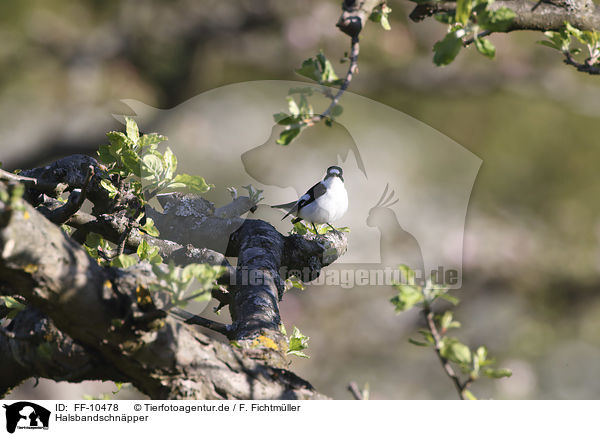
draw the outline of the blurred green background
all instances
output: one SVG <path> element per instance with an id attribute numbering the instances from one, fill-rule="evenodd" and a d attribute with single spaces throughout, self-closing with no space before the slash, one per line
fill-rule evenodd
<path id="1" fill-rule="evenodd" d="M 463 289 L 454 293 L 462 299 L 456 316 L 464 325 L 457 335 L 471 346 L 486 344 L 501 366 L 512 368 L 514 375 L 508 380 L 476 382 L 472 391 L 481 398 L 512 399 L 599 399 L 600 383 L 595 381 L 600 368 L 600 272 L 598 184 L 600 92 L 600 79 L 586 76 L 562 64 L 559 53 L 534 43 L 543 35 L 525 32 L 491 37 L 498 50 L 492 62 L 470 49 L 463 51 L 452 65 L 440 69 L 431 63 L 431 46 L 445 34 L 445 26 L 433 21 L 416 24 L 406 19 L 412 3 L 392 1 L 391 32 L 371 23 L 362 36 L 360 72 L 352 82 L 351 90 L 411 115 L 452 138 L 484 160 L 473 191 L 465 231 Z M 239 81 L 274 79 L 300 80 L 292 71 L 321 48 L 334 61 L 348 49 L 348 38 L 336 29 L 340 1 L 308 0 L 301 2 L 264 1 L 126 0 L 0 1 L 0 160 L 6 169 L 33 167 L 75 152 L 92 153 L 104 140 L 104 132 L 121 127 L 111 114 L 126 110 L 119 99 L 135 99 L 160 108 L 170 108 L 206 90 Z M 292 292 L 281 302 L 282 317 L 287 326 L 296 325 L 310 337 L 309 360 L 294 359 L 291 369 L 312 382 L 319 391 L 339 399 L 351 398 L 345 387 L 351 381 L 369 385 L 372 399 L 421 399 L 457 397 L 432 351 L 406 343 L 419 324 L 416 311 L 396 316 L 388 300 L 394 290 L 310 288 Z M 72 385 L 41 380 L 37 388 L 31 380 L 12 393 L 11 398 L 79 398 L 113 390 L 113 383 Z M 116 398 L 131 398 L 138 394 L 127 387 Z M 340 73 L 346 68 L 333 62 Z"/>

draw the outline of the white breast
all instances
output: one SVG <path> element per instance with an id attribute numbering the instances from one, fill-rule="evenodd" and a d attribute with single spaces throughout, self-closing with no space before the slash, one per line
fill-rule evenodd
<path id="1" fill-rule="evenodd" d="M 323 182 L 328 189 L 326 193 L 318 198 L 312 203 L 304 207 L 299 211 L 298 216 L 304 220 L 318 224 L 331 223 L 341 218 L 347 210 L 348 206 L 348 201 L 347 192 L 342 181 L 337 177 L 332 177 Z"/>

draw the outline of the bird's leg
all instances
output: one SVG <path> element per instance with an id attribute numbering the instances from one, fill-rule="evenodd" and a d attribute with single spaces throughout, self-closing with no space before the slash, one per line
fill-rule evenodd
<path id="1" fill-rule="evenodd" d="M 319 235 L 319 233 L 313 221 L 312 225 L 315 233 L 315 235 Z"/>
<path id="2" fill-rule="evenodd" d="M 341 232 L 340 232 L 336 229 L 329 223 L 326 223 L 338 237 L 339 236 L 341 235 Z"/>

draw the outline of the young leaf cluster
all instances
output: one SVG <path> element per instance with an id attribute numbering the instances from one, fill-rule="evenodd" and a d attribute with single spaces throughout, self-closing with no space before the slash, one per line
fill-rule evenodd
<path id="1" fill-rule="evenodd" d="M 594 31 L 583 31 L 578 29 L 566 21 L 563 28 L 558 31 L 549 31 L 543 34 L 548 38 L 537 43 L 555 49 L 559 51 L 569 58 L 573 55 L 578 55 L 583 52 L 582 47 L 585 51 L 585 58 L 582 64 L 591 67 L 600 67 L 600 32 Z M 578 42 L 580 47 L 572 47 L 573 42 Z"/>
<path id="2" fill-rule="evenodd" d="M 445 12 L 436 14 L 435 18 L 439 21 L 449 25 L 448 32 L 444 38 L 436 43 L 433 48 L 434 54 L 433 60 L 436 65 L 443 66 L 450 64 L 456 57 L 468 41 L 472 40 L 478 52 L 491 59 L 495 57 L 495 47 L 485 36 L 494 32 L 504 32 L 509 28 L 516 15 L 510 8 L 502 7 L 492 11 L 489 7 L 495 0 L 457 0 L 455 12 Z"/>
<path id="3" fill-rule="evenodd" d="M 0 302 L 8 309 L 8 313 L 5 316 L 5 318 L 12 319 L 21 311 L 26 307 L 25 305 L 13 297 L 9 296 L 0 296 Z"/>
<path id="4" fill-rule="evenodd" d="M 99 160 L 107 167 L 109 174 L 116 175 L 117 179 L 103 179 L 100 184 L 108 191 L 111 198 L 117 197 L 119 190 L 115 183 L 127 180 L 142 204 L 148 199 L 165 189 L 175 190 L 184 189 L 197 193 L 203 193 L 209 190 L 212 185 L 207 184 L 202 177 L 185 174 L 175 174 L 177 167 L 177 159 L 168 146 L 164 153 L 158 152 L 158 145 L 162 142 L 168 140 L 165 136 L 155 133 L 140 135 L 137 124 L 133 119 L 126 117 L 126 132 L 108 132 L 109 145 L 100 145 L 98 153 Z"/>
<path id="5" fill-rule="evenodd" d="M 294 138 L 298 136 L 302 128 L 311 125 L 315 123 L 315 117 L 320 119 L 320 115 L 315 115 L 314 109 L 308 98 L 313 95 L 313 92 L 320 92 L 329 98 L 333 98 L 328 87 L 342 85 L 344 80 L 339 78 L 335 71 L 331 62 L 321 51 L 316 56 L 305 60 L 300 68 L 296 69 L 296 73 L 314 81 L 321 85 L 321 89 L 308 87 L 290 89 L 286 99 L 288 104 L 288 113 L 282 112 L 273 115 L 274 121 L 285 128 L 276 142 L 281 145 L 289 145 Z M 343 108 L 339 105 L 335 105 L 325 119 L 327 125 L 331 126 L 335 117 L 341 115 Z"/>
<path id="6" fill-rule="evenodd" d="M 288 234 L 295 234 L 303 236 L 307 234 L 324 235 L 333 230 L 330 226 L 326 224 L 315 225 L 316 229 L 316 233 L 311 225 L 306 225 L 303 221 L 299 221 L 294 224 L 292 229 Z M 350 227 L 340 227 L 335 229 L 340 232 L 350 232 Z"/>
<path id="7" fill-rule="evenodd" d="M 393 11 L 386 3 L 382 3 L 374 9 L 369 17 L 369 20 L 380 24 L 384 30 L 391 31 L 391 27 L 389 22 L 388 15 Z"/>
<path id="8" fill-rule="evenodd" d="M 171 297 L 171 305 L 182 307 L 193 300 L 198 301 L 205 301 L 211 299 L 211 291 L 216 285 L 216 281 L 225 272 L 225 267 L 202 264 L 190 264 L 182 268 L 177 267 L 172 261 L 167 265 L 154 264 L 152 269 L 159 282 L 150 285 L 150 291 L 160 291 L 168 293 Z M 194 290 L 190 290 L 193 284 Z"/>
<path id="9" fill-rule="evenodd" d="M 434 313 L 432 306 L 437 300 L 442 299 L 456 305 L 459 301 L 456 297 L 449 295 L 446 287 L 434 284 L 430 278 L 425 285 L 415 284 L 415 273 L 404 265 L 400 267 L 402 277 L 406 279 L 406 283 L 394 284 L 398 294 L 390 299 L 397 313 L 406 311 L 416 306 L 421 307 L 427 323 L 427 329 L 422 329 L 417 332 L 422 336 L 418 339 L 409 338 L 409 342 L 414 345 L 426 347 L 433 346 L 447 373 L 453 380 L 462 398 L 476 399 L 468 389 L 471 383 L 483 376 L 491 378 L 510 377 L 511 371 L 507 369 L 501 369 L 490 367 L 495 363 L 494 359 L 489 358 L 487 348 L 483 345 L 474 350 L 457 338 L 447 334 L 449 330 L 460 328 L 461 324 L 454 317 L 454 313 L 448 310 L 440 314 Z M 451 365 L 459 369 L 464 376 L 464 380 L 460 380 Z"/>
<path id="10" fill-rule="evenodd" d="M 308 341 L 310 338 L 301 333 L 299 329 L 294 325 L 292 333 L 288 339 L 287 335 L 287 331 L 282 323 L 280 326 L 281 333 L 286 337 L 286 339 L 288 346 L 287 354 L 305 358 L 311 358 L 302 351 L 308 348 Z"/>

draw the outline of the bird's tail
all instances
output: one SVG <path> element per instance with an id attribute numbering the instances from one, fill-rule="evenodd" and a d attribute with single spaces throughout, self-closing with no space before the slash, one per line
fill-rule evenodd
<path id="1" fill-rule="evenodd" d="M 283 220 L 296 211 L 296 206 L 298 202 L 296 201 L 297 202 L 292 202 L 284 204 L 270 206 L 273 208 L 283 209 L 287 211 L 286 215 L 281 219 Z"/>
<path id="2" fill-rule="evenodd" d="M 286 204 L 273 205 L 270 207 L 275 208 L 288 210 L 292 208 L 297 202 L 293 201 L 295 202 L 285 203 Z"/>

